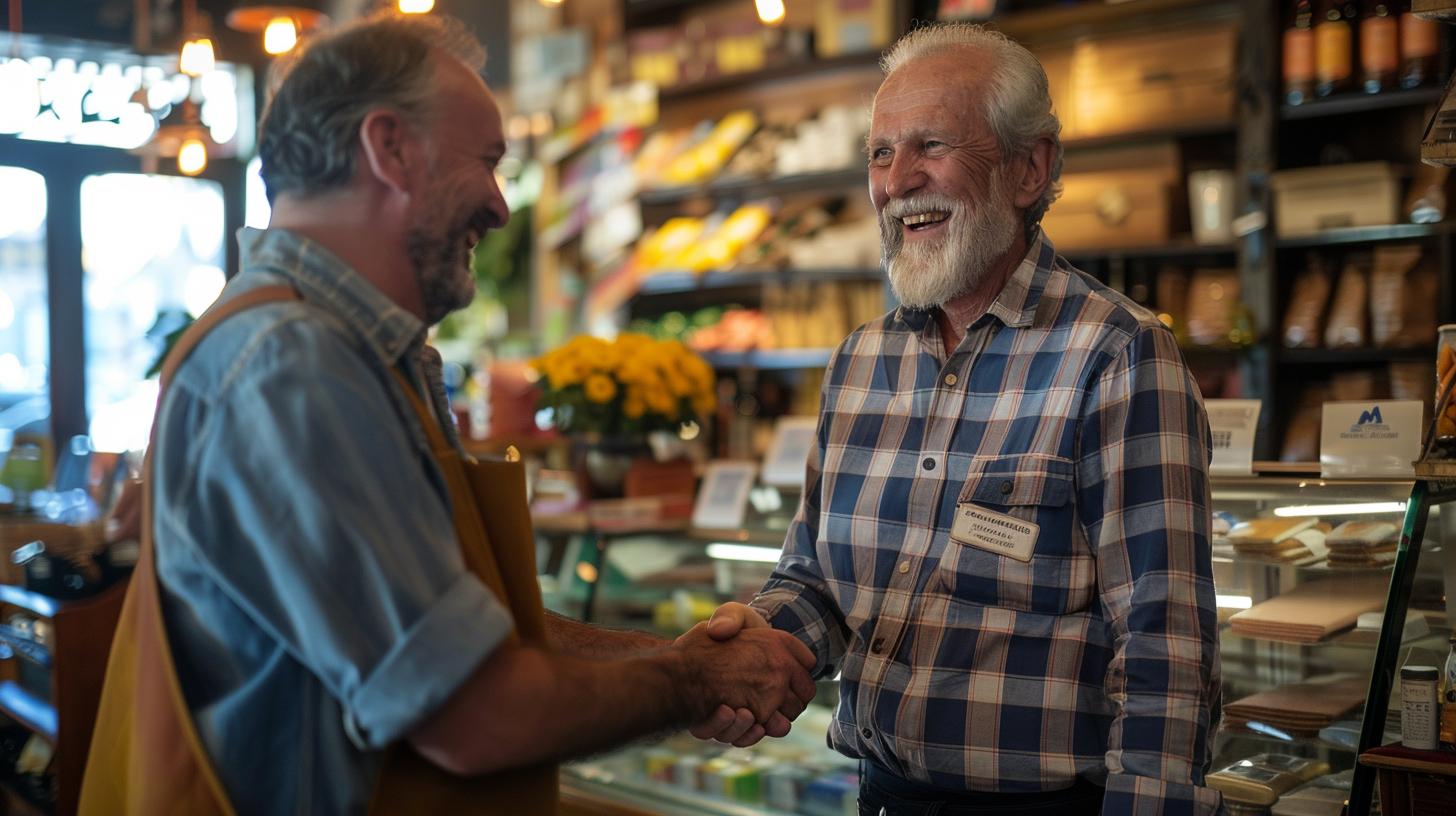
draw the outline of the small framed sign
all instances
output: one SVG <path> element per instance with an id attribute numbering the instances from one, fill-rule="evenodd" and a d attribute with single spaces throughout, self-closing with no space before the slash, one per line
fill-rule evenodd
<path id="1" fill-rule="evenodd" d="M 1420 456 L 1424 403 L 1419 400 L 1353 402 L 1325 402 L 1323 407 L 1320 455 L 1321 473 L 1325 478 L 1414 477 L 1413 461 Z"/>
<path id="2" fill-rule="evenodd" d="M 764 459 L 762 477 L 764 484 L 777 487 L 793 487 L 802 488 L 808 457 L 816 442 L 817 416 L 791 416 L 779 419 L 775 425 L 773 438 Z"/>
<path id="3" fill-rule="evenodd" d="M 1261 401 L 1244 399 L 1210 399 L 1205 401 L 1212 442 L 1212 459 L 1210 470 L 1211 475 L 1253 475 L 1252 465 L 1255 434 L 1261 409 Z"/>
<path id="4" fill-rule="evenodd" d="M 711 462 L 707 467 L 697 495 L 691 523 L 693 527 L 709 529 L 737 529 L 742 527 L 749 494 L 754 484 L 758 465 L 752 462 L 724 460 Z"/>

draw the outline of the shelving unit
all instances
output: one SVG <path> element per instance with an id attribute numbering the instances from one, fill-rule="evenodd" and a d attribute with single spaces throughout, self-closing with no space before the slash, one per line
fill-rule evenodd
<path id="1" fill-rule="evenodd" d="M 810 269 L 743 270 L 698 273 L 686 272 L 662 272 L 652 274 L 640 280 L 637 296 L 672 295 L 705 290 L 730 289 L 761 286 L 765 284 L 801 282 L 850 282 L 879 281 L 884 278 L 880 269 L 836 268 Z"/>
<path id="2" fill-rule="evenodd" d="M 1380 226 L 1358 227 L 1324 231 L 1316 234 L 1278 238 L 1276 242 L 1279 249 L 1307 248 L 1428 239 L 1452 235 L 1456 230 L 1456 222 L 1449 221 L 1435 224 L 1399 224 Z"/>
<path id="3" fill-rule="evenodd" d="M 65 815 L 75 812 L 112 637 L 127 586 L 122 582 L 94 597 L 76 601 L 61 601 L 12 585 L 0 584 L 0 616 L 7 618 L 16 610 L 52 622 L 49 698 L 22 684 L 13 661 L 0 670 L 0 712 L 50 743 L 56 749 L 50 771 L 56 776 L 57 797 L 53 813 Z M 17 791 L 7 786 L 4 797 L 13 803 L 16 798 L 31 808 L 37 807 Z"/>
<path id="4" fill-rule="evenodd" d="M 1377 94 L 1363 94 L 1351 93 L 1314 100 L 1298 105 L 1283 104 L 1280 110 L 1281 118 L 1287 121 L 1381 111 L 1394 108 L 1432 105 L 1439 101 L 1443 90 L 1438 87 L 1422 87 L 1413 89 L 1389 91 Z"/>
<path id="5" fill-rule="evenodd" d="M 863 167 L 853 167 L 839 170 L 789 175 L 773 178 L 721 178 L 700 186 L 648 189 L 641 192 L 639 199 L 643 205 L 655 207 L 677 205 L 698 198 L 732 199 L 739 200 L 773 197 L 805 192 L 832 191 L 850 187 L 866 188 L 868 171 Z"/>

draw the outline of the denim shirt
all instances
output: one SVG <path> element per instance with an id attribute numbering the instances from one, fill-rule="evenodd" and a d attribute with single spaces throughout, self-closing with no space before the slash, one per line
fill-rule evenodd
<path id="1" fill-rule="evenodd" d="M 424 344 L 425 326 L 318 244 L 277 229 L 241 231 L 243 270 L 226 288 L 223 299 L 258 286 L 285 283 L 299 291 L 303 301 L 262 305 L 232 316 L 203 340 L 172 380 L 159 408 L 153 462 L 156 560 L 166 624 L 181 687 L 209 757 L 238 813 L 363 813 L 373 789 L 385 749 L 437 710 L 512 629 L 510 614 L 462 562 L 443 479 L 430 456 L 423 428 L 388 370 L 398 366 L 412 382 L 423 383 L 438 416 L 446 416 L 436 357 Z"/>

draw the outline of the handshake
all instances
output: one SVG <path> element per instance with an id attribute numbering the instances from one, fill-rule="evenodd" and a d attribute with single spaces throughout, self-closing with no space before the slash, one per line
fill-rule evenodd
<path id="1" fill-rule="evenodd" d="M 726 603 L 706 622 L 699 623 L 676 640 L 671 648 L 680 652 L 696 670 L 695 684 L 708 706 L 719 700 L 717 706 L 689 729 L 699 739 L 712 739 L 739 747 L 751 746 L 766 736 L 783 737 L 790 731 L 790 723 L 802 713 L 817 689 L 810 674 L 817 660 L 811 651 L 793 635 L 773 629 L 756 610 L 739 603 Z"/>

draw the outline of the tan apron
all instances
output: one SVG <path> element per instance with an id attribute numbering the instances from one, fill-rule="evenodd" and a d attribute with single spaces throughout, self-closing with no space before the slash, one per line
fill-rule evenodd
<path id="1" fill-rule="evenodd" d="M 234 812 L 202 745 L 180 689 L 162 617 L 153 553 L 150 451 L 144 473 L 142 544 L 138 563 L 129 586 L 112 647 L 81 795 L 79 813 L 98 816 L 176 814 L 230 814 Z M 545 643 L 544 614 L 536 576 L 534 548 L 522 463 L 465 460 L 454 450 L 414 389 L 394 371 L 427 432 L 432 452 L 446 479 L 462 556 L 468 568 L 510 608 L 516 626 L 505 642 Z M 456 813 L 551 816 L 557 812 L 558 774 L 554 763 L 485 776 L 461 778 L 442 771 L 402 743 L 389 748 L 370 806 L 371 814 Z M 216 306 L 184 334 L 168 358 L 160 380 L 163 392 L 175 369 L 211 328 L 232 314 L 259 304 L 299 298 L 290 287 L 278 286 L 253 289 Z"/>

